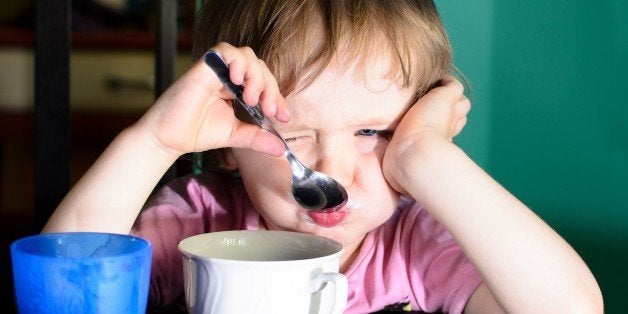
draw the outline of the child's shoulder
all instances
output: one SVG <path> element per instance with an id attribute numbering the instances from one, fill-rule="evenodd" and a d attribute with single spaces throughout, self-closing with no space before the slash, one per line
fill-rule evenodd
<path id="1" fill-rule="evenodd" d="M 141 225 L 147 222 L 171 224 L 167 221 L 175 221 L 184 222 L 177 225 L 186 225 L 185 229 L 191 229 L 190 224 L 194 223 L 198 224 L 197 233 L 206 232 L 205 227 L 211 225 L 214 230 L 225 229 L 229 226 L 247 224 L 251 218 L 257 215 L 247 196 L 242 183 L 226 176 L 213 173 L 202 173 L 200 174 L 191 174 L 176 178 L 161 188 L 147 201 L 137 222 Z"/>
<path id="2" fill-rule="evenodd" d="M 230 207 L 233 199 L 240 199 L 246 196 L 246 192 L 240 179 L 224 173 L 206 172 L 198 174 L 189 174 L 176 178 L 157 190 L 149 199 L 146 206 L 149 207 L 166 204 L 180 204 L 176 207 L 189 207 L 189 206 L 206 208 L 218 205 L 222 207 Z"/>
<path id="3" fill-rule="evenodd" d="M 199 174 L 190 173 L 176 178 L 168 183 L 159 190 L 163 190 L 163 189 L 187 193 L 202 191 L 209 192 L 212 194 L 219 194 L 226 193 L 233 190 L 233 188 L 242 185 L 241 180 L 237 177 L 228 173 L 214 172 L 203 172 Z"/>

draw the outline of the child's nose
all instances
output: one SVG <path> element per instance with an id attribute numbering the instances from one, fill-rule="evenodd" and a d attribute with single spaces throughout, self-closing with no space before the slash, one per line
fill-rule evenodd
<path id="1" fill-rule="evenodd" d="M 348 146 L 343 147 L 345 148 L 335 147 L 325 148 L 320 152 L 316 167 L 316 170 L 325 174 L 333 178 L 337 181 L 347 190 L 352 185 L 359 161 L 355 152 Z"/>

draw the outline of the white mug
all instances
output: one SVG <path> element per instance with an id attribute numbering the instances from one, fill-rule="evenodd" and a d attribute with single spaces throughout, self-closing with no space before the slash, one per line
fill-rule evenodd
<path id="1" fill-rule="evenodd" d="M 281 231 L 259 231 L 227 231 L 201 234 L 184 239 L 179 244 L 179 249 L 183 254 L 185 293 L 187 306 L 190 313 L 322 313 L 342 313 L 346 307 L 347 297 L 347 278 L 339 272 L 339 263 L 343 245 L 334 240 L 309 234 Z"/>

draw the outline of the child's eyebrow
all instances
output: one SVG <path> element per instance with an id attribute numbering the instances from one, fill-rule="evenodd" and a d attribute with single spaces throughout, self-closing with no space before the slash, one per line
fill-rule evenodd
<path id="1" fill-rule="evenodd" d="M 355 123 L 348 126 L 355 127 L 362 127 L 367 126 L 376 127 L 381 128 L 379 127 L 388 128 L 393 128 L 397 126 L 401 118 L 402 117 L 389 117 L 385 118 L 377 118 L 361 121 L 359 123 Z"/>

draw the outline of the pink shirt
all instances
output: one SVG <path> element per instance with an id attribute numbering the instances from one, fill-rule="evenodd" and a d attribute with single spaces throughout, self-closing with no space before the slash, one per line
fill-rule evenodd
<path id="1" fill-rule="evenodd" d="M 397 212 L 384 224 L 368 234 L 355 261 L 346 272 L 349 284 L 348 303 L 346 313 L 369 313 L 385 309 L 392 310 L 406 310 L 432 312 L 437 311 L 460 313 L 475 289 L 483 281 L 448 232 L 415 202 L 403 201 Z M 224 175 L 203 174 L 199 176 L 183 177 L 169 184 L 151 199 L 136 223 L 132 233 L 148 239 L 154 245 L 150 293 L 151 307 L 167 306 L 175 302 L 183 293 L 182 258 L 177 248 L 178 242 L 187 237 L 202 233 L 227 230 L 257 230 L 259 226 L 259 215 L 253 207 L 240 181 Z"/>

